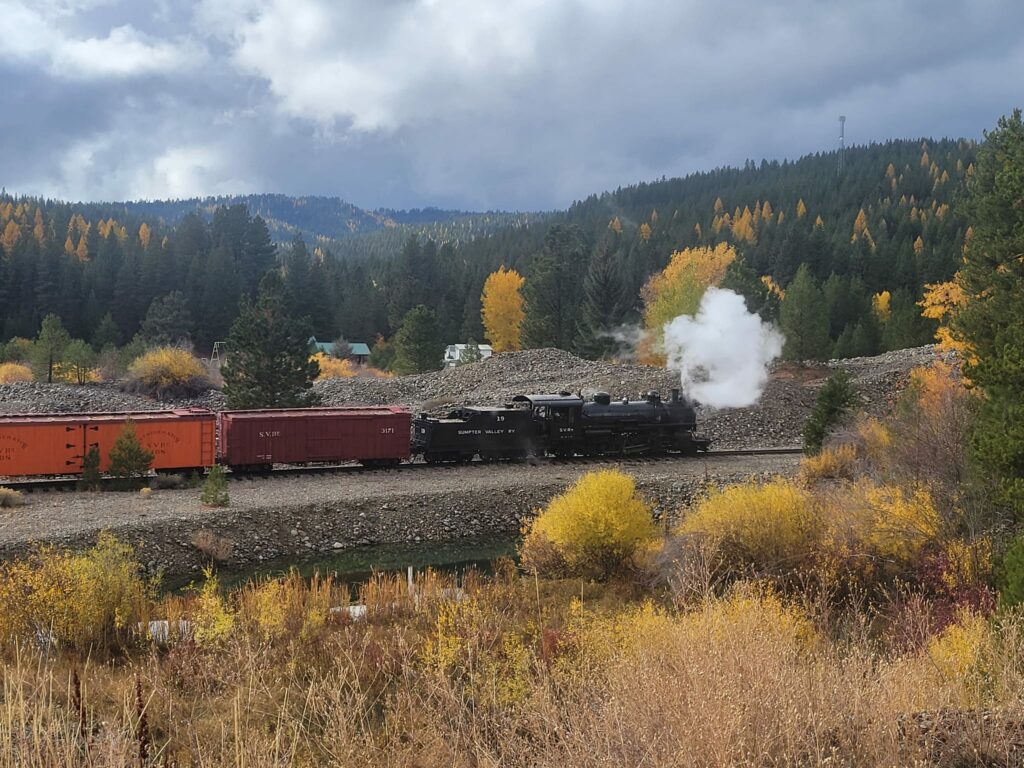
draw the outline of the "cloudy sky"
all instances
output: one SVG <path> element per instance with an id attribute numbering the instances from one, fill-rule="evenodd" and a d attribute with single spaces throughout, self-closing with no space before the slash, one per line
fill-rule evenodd
<path id="1" fill-rule="evenodd" d="M 87 200 L 152 199 L 252 192 L 337 195 L 366 208 L 436 206 L 469 209 L 550 209 L 619 185 L 756 159 L 791 157 L 836 146 L 837 115 L 846 113 L 848 142 L 860 143 L 896 137 L 980 136 L 1001 115 L 1024 103 L 1024 7 L 1019 0 L 787 0 L 680 0 L 617 2 L 600 0 L 0 0 L 0 184 L 12 192 Z"/>

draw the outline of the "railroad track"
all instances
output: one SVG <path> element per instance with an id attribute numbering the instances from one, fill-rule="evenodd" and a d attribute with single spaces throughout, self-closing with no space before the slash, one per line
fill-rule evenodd
<path id="1" fill-rule="evenodd" d="M 227 474 L 227 478 L 234 483 L 247 482 L 261 482 L 270 478 L 316 475 L 379 474 L 450 469 L 452 466 L 486 468 L 502 462 L 487 462 L 476 460 L 453 465 L 448 463 L 430 464 L 420 459 L 389 467 L 366 467 L 354 464 L 339 465 L 291 466 L 277 468 L 268 474 Z M 680 461 L 699 461 L 712 458 L 771 455 L 784 455 L 801 454 L 803 450 L 797 447 L 773 447 L 767 448 L 715 450 L 693 456 L 670 454 L 647 456 L 615 456 L 562 458 L 548 457 L 536 457 L 519 462 L 534 465 L 621 465 L 632 466 Z M 73 491 L 79 488 L 79 479 L 74 477 L 40 478 L 8 482 L 0 480 L 0 486 L 30 493 L 48 491 Z M 104 490 L 115 489 L 117 481 L 111 478 L 103 478 L 99 487 Z"/>

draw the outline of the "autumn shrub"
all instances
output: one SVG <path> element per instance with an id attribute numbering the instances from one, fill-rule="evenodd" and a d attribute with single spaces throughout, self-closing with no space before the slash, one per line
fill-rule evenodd
<path id="1" fill-rule="evenodd" d="M 133 548 L 103 532 L 94 547 L 79 554 L 44 546 L 25 558 L 9 561 L 0 568 L 0 637 L 4 642 L 33 639 L 40 639 L 81 650 L 104 648 L 129 640 L 138 622 L 146 616 L 153 596 L 154 585 L 143 577 Z"/>
<path id="2" fill-rule="evenodd" d="M 218 577 L 209 568 L 204 573 L 204 582 L 197 590 L 192 606 L 191 618 L 193 637 L 196 643 L 202 646 L 221 646 L 231 635 L 235 628 L 236 612 L 221 589 Z"/>
<path id="3" fill-rule="evenodd" d="M 0 363 L 0 384 L 20 382 L 28 382 L 33 380 L 33 375 L 30 367 L 21 363 L 10 362 L 8 363 Z"/>
<path id="4" fill-rule="evenodd" d="M 0 486 L 0 508 L 10 508 L 19 507 L 24 504 L 24 497 L 22 493 L 14 489 Z"/>
<path id="5" fill-rule="evenodd" d="M 751 568 L 758 572 L 781 572 L 796 569 L 808 563 L 815 553 L 821 532 L 809 492 L 794 481 L 780 478 L 761 485 L 753 481 L 713 491 L 688 514 L 678 528 L 678 534 L 698 534 L 712 537 L 719 542 L 725 563 L 738 572 Z"/>
<path id="6" fill-rule="evenodd" d="M 0 350 L 0 362 L 23 363 L 30 360 L 33 346 L 33 340 L 21 337 L 14 337 L 7 342 Z"/>
<path id="7" fill-rule="evenodd" d="M 206 507 L 226 507 L 230 503 L 227 480 L 224 466 L 215 464 L 209 469 L 201 491 L 200 500 Z"/>
<path id="8" fill-rule="evenodd" d="M 123 387 L 128 391 L 160 399 L 195 396 L 210 388 L 211 382 L 204 365 L 187 350 L 175 347 L 160 347 L 144 354 L 132 362 L 128 369 L 128 377 Z"/>
<path id="9" fill-rule="evenodd" d="M 854 479 L 857 467 L 857 446 L 850 444 L 842 444 L 823 449 L 818 454 L 805 457 L 801 462 L 799 471 L 801 479 L 810 484 L 826 479 L 839 480 L 850 480 Z"/>
<path id="10" fill-rule="evenodd" d="M 656 533 L 649 504 L 637 493 L 634 478 L 617 470 L 604 470 L 585 474 L 568 491 L 553 498 L 526 528 L 521 554 L 527 566 L 547 573 L 584 574 L 606 577 L 630 563 L 640 548 L 653 539 Z"/>
<path id="11" fill-rule="evenodd" d="M 319 363 L 319 374 L 316 380 L 321 380 L 335 378 L 350 378 L 358 376 L 358 372 L 348 359 L 340 359 L 320 352 L 312 357 Z"/>

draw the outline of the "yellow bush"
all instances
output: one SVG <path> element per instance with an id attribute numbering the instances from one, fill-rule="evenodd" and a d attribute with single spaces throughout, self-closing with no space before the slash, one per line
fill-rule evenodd
<path id="1" fill-rule="evenodd" d="M 993 654 L 993 634 L 988 622 L 982 616 L 972 613 L 964 613 L 940 634 L 929 642 L 926 653 L 927 660 L 939 682 L 954 685 L 959 689 L 960 699 L 957 703 L 962 706 L 977 706 L 981 703 L 979 694 L 987 674 L 987 667 Z"/>
<path id="2" fill-rule="evenodd" d="M 218 578 L 208 568 L 204 573 L 205 580 L 196 597 L 192 617 L 193 636 L 199 645 L 213 646 L 223 643 L 233 632 L 235 625 L 235 613 L 221 592 Z"/>
<path id="3" fill-rule="evenodd" d="M 876 552 L 885 557 L 904 562 L 910 561 L 928 544 L 937 541 L 942 527 L 942 519 L 936 510 L 930 492 L 925 488 L 918 488 L 909 494 L 899 487 L 864 485 L 863 492 L 871 513 L 871 526 L 865 537 L 866 541 Z"/>
<path id="4" fill-rule="evenodd" d="M 109 646 L 119 634 L 134 627 L 145 615 L 151 602 L 153 585 L 143 578 L 133 548 L 103 532 L 94 547 L 80 554 L 45 547 L 26 558 L 9 562 L 0 571 L 0 637 L 5 641 L 46 637 L 58 644 L 84 649 Z"/>
<path id="5" fill-rule="evenodd" d="M 33 377 L 31 369 L 23 364 L 10 362 L 8 363 L 0 363 L 0 384 L 32 381 Z"/>
<path id="6" fill-rule="evenodd" d="M 805 457 L 800 463 L 800 477 L 807 483 L 812 483 L 824 479 L 837 479 L 852 480 L 855 474 L 857 459 L 857 448 L 851 444 L 845 444 L 824 449 L 818 454 Z"/>
<path id="7" fill-rule="evenodd" d="M 24 498 L 22 493 L 16 490 L 9 488 L 0 486 L 0 508 L 10 508 L 22 506 L 24 503 Z"/>
<path id="8" fill-rule="evenodd" d="M 892 435 L 888 427 L 877 419 L 868 417 L 859 421 L 856 427 L 856 432 L 866 458 L 871 463 L 876 466 L 882 466 L 886 455 L 892 445 Z"/>
<path id="9" fill-rule="evenodd" d="M 311 358 L 319 363 L 320 371 L 318 380 L 337 378 L 348 378 L 357 376 L 357 371 L 349 360 L 345 359 L 341 359 L 321 353 L 318 353 Z"/>
<path id="10" fill-rule="evenodd" d="M 133 361 L 129 367 L 127 388 L 131 391 L 159 398 L 193 396 L 211 387 L 211 383 L 204 365 L 188 351 L 177 347 L 161 347 L 150 351 Z"/>
<path id="11" fill-rule="evenodd" d="M 634 478 L 615 469 L 586 473 L 566 492 L 553 498 L 528 527 L 521 552 L 526 563 L 540 570 L 552 570 L 561 566 L 569 573 L 577 574 L 586 573 L 605 576 L 631 560 L 641 546 L 656 536 L 650 506 L 637 494 Z M 557 555 L 555 563 L 546 554 Z"/>
<path id="12" fill-rule="evenodd" d="M 752 482 L 734 485 L 712 493 L 689 514 L 679 527 L 679 533 L 706 534 L 719 540 L 727 562 L 734 566 L 752 566 L 758 569 L 790 569 L 813 555 L 820 532 L 808 492 L 791 480 L 779 478 L 762 485 Z"/>

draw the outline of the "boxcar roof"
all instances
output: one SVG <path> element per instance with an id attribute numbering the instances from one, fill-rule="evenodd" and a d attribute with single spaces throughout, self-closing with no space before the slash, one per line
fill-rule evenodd
<path id="1" fill-rule="evenodd" d="M 277 418 L 304 418 L 316 416 L 383 416 L 395 414 L 412 414 L 407 410 L 397 406 L 348 406 L 344 407 L 325 407 L 294 409 L 270 409 L 231 411 L 222 411 L 220 415 L 232 419 L 256 419 L 272 417 Z"/>
<path id="2" fill-rule="evenodd" d="M 14 424 L 45 423 L 56 424 L 70 422 L 121 422 L 129 418 L 135 422 L 165 421 L 169 419 L 184 420 L 213 417 L 215 412 L 202 408 L 188 408 L 158 411 L 108 412 L 58 413 L 38 413 L 6 414 L 0 415 L 0 424 Z"/>

